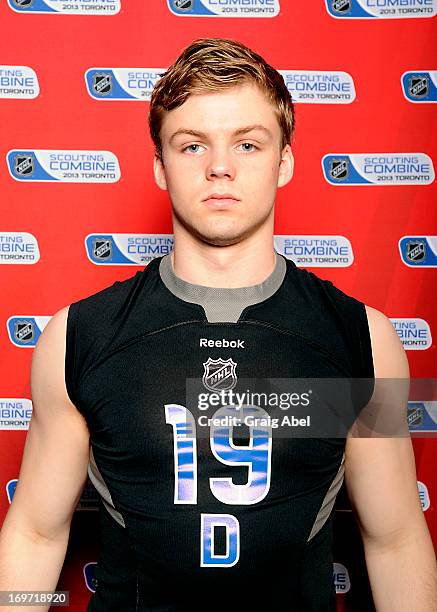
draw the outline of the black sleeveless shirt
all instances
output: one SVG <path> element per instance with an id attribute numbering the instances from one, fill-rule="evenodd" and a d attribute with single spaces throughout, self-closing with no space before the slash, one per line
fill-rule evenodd
<path id="1" fill-rule="evenodd" d="M 186 282 L 175 275 L 169 255 L 152 260 L 148 266 L 131 277 L 70 305 L 67 324 L 65 379 L 69 397 L 87 421 L 90 433 L 90 458 L 88 472 L 101 497 L 101 547 L 96 573 L 98 587 L 87 608 L 91 612 L 250 610 L 319 612 L 336 610 L 331 549 L 332 506 L 343 480 L 345 437 L 275 437 L 275 428 L 267 440 L 265 426 L 243 427 L 243 439 L 233 438 L 238 427 L 205 423 L 205 418 L 223 414 L 218 407 L 200 411 L 187 394 L 187 380 L 198 380 L 206 394 L 234 388 L 240 379 L 370 378 L 374 376 L 370 336 L 364 304 L 277 253 L 274 272 L 260 285 L 231 289 L 206 287 Z M 252 408 L 259 417 L 270 411 Z"/>

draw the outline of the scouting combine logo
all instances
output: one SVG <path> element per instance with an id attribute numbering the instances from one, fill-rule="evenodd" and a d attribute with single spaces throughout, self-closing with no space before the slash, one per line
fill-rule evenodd
<path id="1" fill-rule="evenodd" d="M 429 324 L 424 319 L 418 318 L 389 318 L 396 331 L 402 343 L 405 350 L 425 350 L 431 347 L 432 343 L 432 338 Z"/>
<path id="2" fill-rule="evenodd" d="M 0 68 L 0 98 L 32 99 L 37 97 L 40 92 L 39 84 L 36 73 L 32 68 L 25 66 L 12 66 L 2 65 Z"/>
<path id="3" fill-rule="evenodd" d="M 167 71 L 163 68 L 89 68 L 85 74 L 85 81 L 89 95 L 95 99 L 102 100 L 132 100 L 149 101 L 154 87 L 159 78 Z"/>
<path id="4" fill-rule="evenodd" d="M 7 321 L 7 327 L 10 340 L 15 346 L 27 348 L 26 347 L 34 348 L 41 334 L 51 317 L 49 316 L 12 316 Z"/>
<path id="5" fill-rule="evenodd" d="M 337 185 L 377 185 L 381 186 L 400 185 L 427 185 L 432 183 L 435 177 L 433 163 L 430 157 L 423 153 L 368 153 L 364 154 L 326 154 L 322 160 L 322 166 L 325 178 L 329 183 Z"/>
<path id="6" fill-rule="evenodd" d="M 328 13 L 333 17 L 338 18 L 350 18 L 355 19 L 366 18 L 373 19 L 378 18 L 382 19 L 399 18 L 433 17 L 437 12 L 437 0 L 325 0 Z"/>
<path id="7" fill-rule="evenodd" d="M 410 432 L 433 433 L 437 432 L 437 401 L 425 401 L 421 402 L 413 401 L 408 401 L 407 418 Z"/>
<path id="8" fill-rule="evenodd" d="M 410 267 L 437 267 L 437 236 L 403 236 L 399 241 L 399 249 L 401 258 L 404 264 Z"/>
<path id="9" fill-rule="evenodd" d="M 279 70 L 290 93 L 294 102 L 303 103 L 348 104 L 354 101 L 356 96 L 354 82 L 352 76 L 345 72 L 327 71 Z"/>
<path id="10" fill-rule="evenodd" d="M 410 71 L 404 73 L 401 78 L 402 89 L 405 98 L 411 102 L 418 103 L 433 103 L 437 102 L 437 71 Z"/>
<path id="11" fill-rule="evenodd" d="M 227 17 L 274 17 L 278 15 L 280 9 L 279 0 L 167 0 L 168 8 L 172 13 L 180 16 Z"/>
<path id="12" fill-rule="evenodd" d="M 6 492 L 9 504 L 11 503 L 15 492 L 18 481 L 18 479 L 11 479 L 6 485 Z"/>
<path id="13" fill-rule="evenodd" d="M 354 257 L 350 241 L 345 236 L 313 235 L 275 235 L 274 240 L 275 250 L 293 261 L 297 266 L 310 267 L 346 267 L 352 265 Z"/>
<path id="14" fill-rule="evenodd" d="M 12 150 L 7 153 L 8 168 L 12 178 L 18 181 L 48 182 L 104 183 L 114 183 L 120 179 L 120 170 L 117 157 L 111 152 L 107 151 L 65 150 Z"/>
<path id="15" fill-rule="evenodd" d="M 337 594 L 342 594 L 347 593 L 350 589 L 350 580 L 347 568 L 343 565 L 339 563 L 333 563 L 333 576 L 335 588 Z"/>
<path id="16" fill-rule="evenodd" d="M 27 430 L 29 426 L 33 408 L 31 400 L 26 398 L 0 398 L 0 430 Z"/>
<path id="17" fill-rule="evenodd" d="M 89 259 L 92 263 L 99 265 L 146 265 L 154 258 L 166 255 L 173 249 L 174 242 L 174 238 L 173 234 L 111 234 L 104 233 L 100 234 L 90 234 L 86 236 L 85 241 L 86 252 Z"/>
<path id="18" fill-rule="evenodd" d="M 34 264 L 38 262 L 40 258 L 39 246 L 36 237 L 27 232 L 0 232 L 0 264 Z"/>
<path id="19" fill-rule="evenodd" d="M 91 2 L 88 0 L 70 0 L 70 2 L 65 2 L 65 0 L 7 0 L 10 8 L 18 12 L 53 14 L 82 15 L 116 15 L 120 10 L 120 0 L 94 0 Z"/>

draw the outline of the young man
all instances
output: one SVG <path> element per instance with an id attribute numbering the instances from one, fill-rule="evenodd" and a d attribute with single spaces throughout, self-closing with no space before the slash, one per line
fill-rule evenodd
<path id="1" fill-rule="evenodd" d="M 93 611 L 297 610 L 302 612 L 336 610 L 332 579 L 331 526 L 333 504 L 345 472 L 349 494 L 360 523 L 373 594 L 378 612 L 429 612 L 437 610 L 435 557 L 418 496 L 410 437 L 265 437 L 266 427 L 246 427 L 246 439 L 235 440 L 232 427 L 201 426 L 200 411 L 188 398 L 188 379 L 197 379 L 208 393 L 232 389 L 240 379 L 409 378 L 407 359 L 390 321 L 380 312 L 361 303 L 276 253 L 273 247 L 273 218 L 276 189 L 289 183 L 294 169 L 290 142 L 294 125 L 293 104 L 281 76 L 254 52 L 239 43 L 224 39 L 199 39 L 188 47 L 158 82 L 150 102 L 150 129 L 156 148 L 154 169 L 157 186 L 168 191 L 172 206 L 175 242 L 173 253 L 157 258 L 133 277 L 63 308 L 52 317 L 35 348 L 31 376 L 34 411 L 27 438 L 17 489 L 0 536 L 0 589 L 55 590 L 65 555 L 71 518 L 88 471 L 102 498 L 101 519 L 102 548 L 96 572 L 98 587 L 87 610 Z M 218 405 L 204 412 L 209 418 L 227 411 Z M 252 407 L 256 415 L 268 415 L 268 408 Z"/>

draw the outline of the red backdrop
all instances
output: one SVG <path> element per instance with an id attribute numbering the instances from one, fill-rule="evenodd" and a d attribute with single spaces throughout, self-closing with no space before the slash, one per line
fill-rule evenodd
<path id="1" fill-rule="evenodd" d="M 412 378 L 434 378 L 436 357 L 432 335 L 437 319 L 432 297 L 436 245 L 425 237 L 436 234 L 435 213 L 436 189 L 432 164 L 437 148 L 436 84 L 437 80 L 435 0 L 416 4 L 428 9 L 383 14 L 377 17 L 359 14 L 378 2 L 349 0 L 304 3 L 268 0 L 225 0 L 143 1 L 75 0 L 68 3 L 57 0 L 11 0 L 0 3 L 0 62 L 0 148 L 0 268 L 2 295 L 0 306 L 0 525 L 4 517 L 19 469 L 30 409 L 29 372 L 33 345 L 48 318 L 61 307 L 132 275 L 153 257 L 168 251 L 149 249 L 150 239 L 130 260 L 120 254 L 114 234 L 157 236 L 172 234 L 168 196 L 155 186 L 152 173 L 152 144 L 147 128 L 148 94 L 154 71 L 167 67 L 193 39 L 207 36 L 236 38 L 256 50 L 283 73 L 296 100 L 295 175 L 290 184 L 277 193 L 275 234 L 289 240 L 286 254 L 355 297 L 380 310 L 393 319 L 408 319 L 397 327 L 406 343 Z M 336 513 L 335 555 L 339 610 L 371 610 L 360 540 L 346 501 Z M 437 428 L 431 395 L 415 398 L 410 411 L 419 481 L 428 489 L 422 495 L 423 507 L 434 541 L 437 545 L 437 491 L 435 434 L 420 434 Z M 77 511 L 73 521 L 70 543 L 59 587 L 70 591 L 70 610 L 84 610 L 89 596 L 84 567 L 97 559 L 98 543 L 95 538 L 96 512 Z M 218 16 L 196 14 L 201 10 L 241 9 L 240 15 L 230 11 Z M 319 237 L 318 262 L 298 255 L 315 256 L 309 236 Z M 81 509 L 93 507 L 93 491 L 85 491 Z M 339 252 L 331 237 L 341 237 L 345 245 Z M 367 155 L 362 165 L 349 155 Z M 51 158 L 42 151 L 58 151 Z M 359 181 L 376 181 L 372 187 Z"/>

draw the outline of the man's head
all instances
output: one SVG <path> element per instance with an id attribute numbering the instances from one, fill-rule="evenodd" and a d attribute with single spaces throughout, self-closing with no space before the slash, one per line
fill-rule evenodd
<path id="1" fill-rule="evenodd" d="M 257 54 L 240 43 L 225 39 L 199 39 L 188 46 L 157 83 L 152 94 L 149 117 L 150 130 L 155 146 L 154 170 L 156 183 L 163 189 L 168 189 L 173 208 L 175 231 L 177 222 L 190 233 L 205 242 L 218 246 L 224 246 L 239 242 L 269 221 L 273 224 L 273 208 L 277 187 L 284 185 L 292 178 L 293 164 L 290 141 L 294 128 L 294 111 L 291 97 L 281 75 Z M 213 194 L 230 194 L 234 199 L 233 206 L 206 201 Z"/>
<path id="2" fill-rule="evenodd" d="M 290 142 L 294 131 L 295 121 L 294 107 L 291 96 L 281 75 L 258 54 L 241 43 L 230 39 L 214 38 L 205 38 L 193 41 L 181 54 L 158 81 L 153 91 L 150 103 L 149 124 L 150 132 L 158 157 L 162 155 L 162 144 L 160 132 L 165 114 L 169 111 L 182 105 L 190 95 L 222 91 L 245 82 L 257 84 L 271 103 L 281 129 L 281 150 Z"/>

